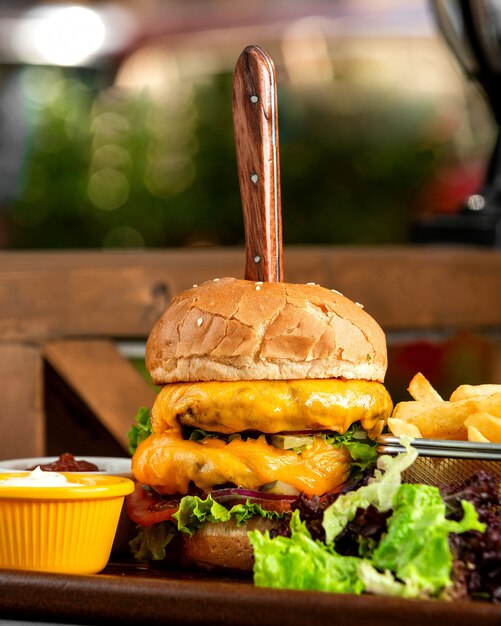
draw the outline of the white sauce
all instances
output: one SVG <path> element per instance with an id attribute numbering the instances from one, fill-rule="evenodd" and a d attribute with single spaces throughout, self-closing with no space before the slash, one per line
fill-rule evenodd
<path id="1" fill-rule="evenodd" d="M 74 482 L 68 481 L 64 475 L 56 472 L 44 471 L 38 466 L 27 476 L 8 478 L 0 481 L 0 486 L 25 487 L 50 487 L 83 486 L 82 484 Z"/>

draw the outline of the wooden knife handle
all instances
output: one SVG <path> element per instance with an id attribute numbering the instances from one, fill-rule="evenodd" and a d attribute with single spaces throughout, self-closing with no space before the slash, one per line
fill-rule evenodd
<path id="1" fill-rule="evenodd" d="M 277 99 L 275 69 L 272 59 L 259 46 L 248 46 L 241 54 L 236 64 L 233 77 L 233 117 L 238 169 L 245 230 L 246 255 L 245 278 L 249 280 L 276 282 L 283 280 L 280 177 Z"/>

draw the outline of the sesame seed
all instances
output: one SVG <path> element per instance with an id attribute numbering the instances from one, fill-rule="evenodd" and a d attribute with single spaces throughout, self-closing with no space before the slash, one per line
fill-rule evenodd
<path id="1" fill-rule="evenodd" d="M 358 302 L 354 303 L 357 304 L 355 305 L 361 308 L 364 308 L 363 304 L 362 304 Z"/>
<path id="2" fill-rule="evenodd" d="M 315 283 L 313 282 L 309 282 L 305 284 L 308 286 L 315 286 Z"/>
<path id="3" fill-rule="evenodd" d="M 215 278 L 214 277 L 213 282 L 218 282 L 219 280 L 219 278 Z"/>
<path id="4" fill-rule="evenodd" d="M 198 287 L 198 284 L 192 284 L 194 285 L 191 287 L 196 288 Z"/>
<path id="5" fill-rule="evenodd" d="M 258 281 L 257 283 L 256 281 L 256 285 L 261 285 L 264 283 L 262 281 Z"/>
<path id="6" fill-rule="evenodd" d="M 197 319 L 197 326 L 201 327 L 199 326 L 201 326 L 203 322 L 203 318 L 201 317 Z"/>
<path id="7" fill-rule="evenodd" d="M 257 284 L 255 288 L 256 291 L 259 291 L 261 288 L 259 284 Z"/>

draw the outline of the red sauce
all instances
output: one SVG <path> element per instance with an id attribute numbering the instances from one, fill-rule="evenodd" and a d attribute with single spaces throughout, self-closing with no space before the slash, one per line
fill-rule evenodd
<path id="1" fill-rule="evenodd" d="M 99 468 L 94 464 L 84 460 L 76 460 L 72 454 L 68 453 L 62 453 L 56 461 L 46 464 L 39 465 L 43 471 L 66 472 L 78 472 L 99 471 Z M 29 470 L 35 469 L 35 467 L 30 467 Z"/>

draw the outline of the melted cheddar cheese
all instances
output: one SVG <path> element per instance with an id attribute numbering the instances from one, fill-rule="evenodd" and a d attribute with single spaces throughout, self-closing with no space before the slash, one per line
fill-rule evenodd
<path id="1" fill-rule="evenodd" d="M 380 433 L 392 409 L 391 397 L 381 383 L 358 380 L 313 380 L 176 383 L 164 386 L 157 398 L 152 411 L 153 434 L 140 445 L 133 456 L 132 467 L 136 481 L 150 485 L 162 494 L 187 494 L 191 482 L 204 491 L 230 483 L 242 488 L 255 490 L 270 482 L 281 481 L 309 495 L 322 495 L 346 482 L 351 457 L 345 448 L 336 448 L 319 437 L 313 437 L 313 444 L 299 454 L 292 450 L 280 450 L 267 443 L 264 435 L 254 439 L 234 438 L 228 443 L 221 439 L 209 437 L 196 441 L 182 439 L 182 425 L 217 433 L 230 434 L 252 430 L 267 434 L 303 431 L 332 431 L 342 434 L 356 421 L 373 437 Z"/>
<path id="2" fill-rule="evenodd" d="M 166 432 L 152 435 L 140 444 L 133 457 L 132 467 L 135 478 L 140 482 L 151 486 L 162 494 L 187 493 L 190 481 L 201 489 L 208 491 L 219 485 L 230 482 L 242 488 L 255 490 L 267 483 L 277 480 L 290 484 L 310 496 L 323 494 L 336 488 L 346 481 L 351 457 L 345 448 L 336 448 L 315 436 L 313 445 L 299 454 L 291 450 L 279 450 L 268 444 L 264 436 L 244 441 L 237 438 L 228 443 L 216 438 L 207 438 L 199 442 L 183 440 L 177 432 Z"/>
<path id="3" fill-rule="evenodd" d="M 360 421 L 363 427 L 372 436 L 378 435 L 392 410 L 391 398 L 383 385 L 372 381 L 328 379 L 314 379 L 310 380 L 270 381 L 259 380 L 255 381 L 175 383 L 164 386 L 158 395 L 152 411 L 152 425 L 154 432 L 160 433 L 172 430 L 179 431 L 181 424 L 213 432 L 228 434 L 252 430 L 268 433 L 290 432 L 308 430 L 327 430 L 343 434 L 354 422 Z"/>

